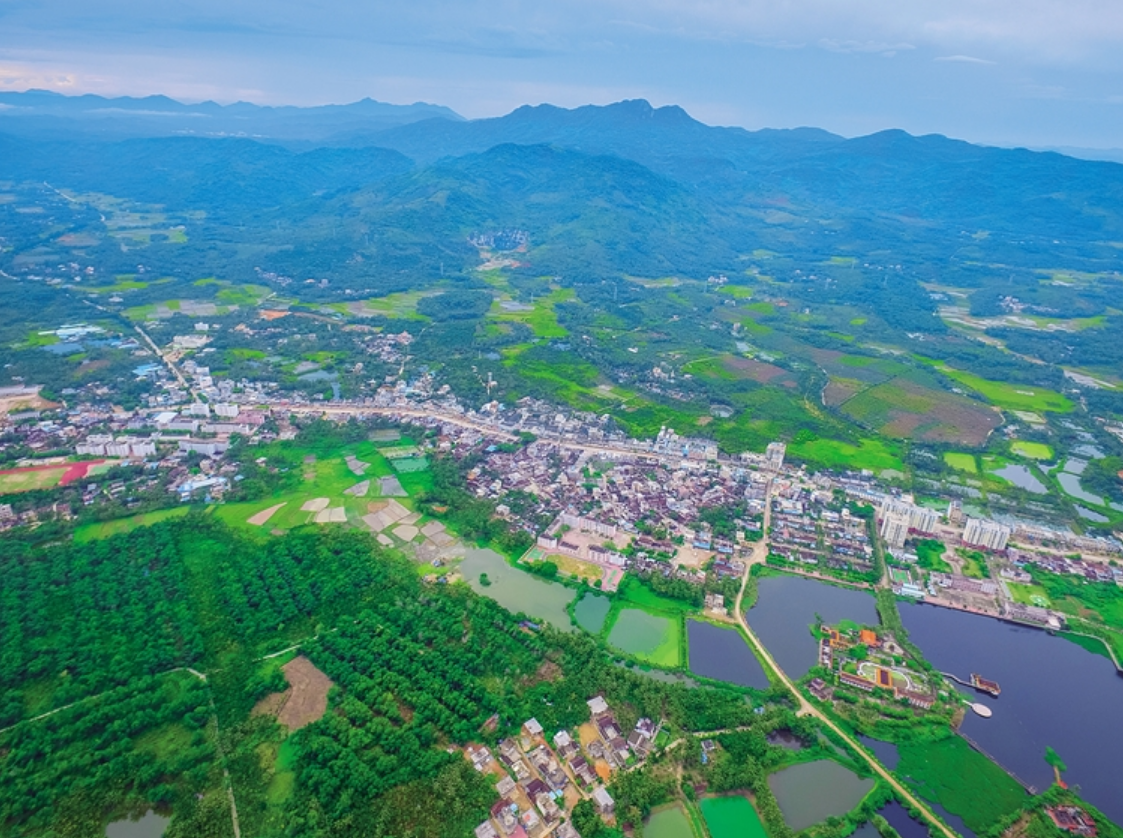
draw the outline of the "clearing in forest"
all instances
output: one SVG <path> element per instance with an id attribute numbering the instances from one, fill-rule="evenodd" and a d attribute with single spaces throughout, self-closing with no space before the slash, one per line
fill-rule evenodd
<path id="1" fill-rule="evenodd" d="M 298 656 L 281 668 L 290 686 L 288 690 L 284 693 L 287 697 L 277 713 L 277 720 L 292 732 L 320 719 L 326 713 L 328 692 L 334 683 L 306 657 Z"/>

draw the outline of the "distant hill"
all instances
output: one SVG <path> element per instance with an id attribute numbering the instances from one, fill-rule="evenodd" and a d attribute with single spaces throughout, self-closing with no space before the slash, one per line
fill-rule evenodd
<path id="1" fill-rule="evenodd" d="M 210 137 L 234 136 L 301 142 L 317 142 L 330 135 L 356 131 L 377 132 L 416 121 L 435 118 L 456 121 L 462 118 L 449 108 L 420 102 L 409 105 L 392 105 L 367 98 L 351 104 L 310 107 L 272 107 L 240 102 L 225 106 L 209 101 L 196 104 L 185 104 L 165 96 L 107 98 L 95 95 L 67 96 L 49 91 L 32 90 L 25 92 L 0 92 L 0 132 L 40 138 L 79 134 L 106 138 L 145 137 L 183 135 Z"/>

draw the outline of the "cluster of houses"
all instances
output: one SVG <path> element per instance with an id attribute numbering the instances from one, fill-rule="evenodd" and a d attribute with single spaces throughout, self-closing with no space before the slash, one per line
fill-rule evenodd
<path id="1" fill-rule="evenodd" d="M 1045 809 L 1046 814 L 1057 828 L 1066 832 L 1086 838 L 1094 838 L 1097 834 L 1097 829 L 1094 819 L 1078 806 L 1051 806 Z"/>
<path id="2" fill-rule="evenodd" d="M 499 742 L 497 758 L 484 746 L 469 746 L 464 753 L 478 772 L 499 776 L 495 786 L 500 799 L 492 807 L 489 818 L 475 829 L 476 838 L 538 838 L 547 834 L 562 838 L 581 838 L 567 818 L 573 807 L 582 799 L 591 800 L 601 817 L 610 822 L 615 817 L 615 802 L 604 784 L 612 774 L 644 760 L 653 748 L 659 726 L 645 717 L 626 736 L 604 698 L 599 696 L 589 700 L 591 730 L 583 737 L 574 738 L 570 731 L 562 730 L 553 734 L 551 746 L 540 723 L 535 719 L 528 719 L 517 736 Z"/>
<path id="3" fill-rule="evenodd" d="M 829 486 L 821 485 L 821 481 L 787 477 L 774 483 L 773 490 L 771 528 L 769 535 L 770 553 L 789 561 L 811 566 L 866 572 L 872 569 L 874 560 L 873 547 L 865 520 L 852 514 L 835 497 Z"/>

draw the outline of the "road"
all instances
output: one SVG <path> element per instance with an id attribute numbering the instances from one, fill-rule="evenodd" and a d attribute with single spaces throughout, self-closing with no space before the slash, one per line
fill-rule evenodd
<path id="1" fill-rule="evenodd" d="M 888 783 L 901 800 L 922 813 L 945 838 L 959 838 L 959 836 L 938 818 L 926 803 L 917 797 L 891 774 L 880 762 L 869 755 L 857 741 L 803 696 L 752 630 L 745 618 L 741 614 L 741 622 L 747 637 L 757 653 L 771 667 L 785 687 L 795 696 L 799 705 L 798 714 L 812 716 L 839 736 L 864 760 L 876 774 Z"/>

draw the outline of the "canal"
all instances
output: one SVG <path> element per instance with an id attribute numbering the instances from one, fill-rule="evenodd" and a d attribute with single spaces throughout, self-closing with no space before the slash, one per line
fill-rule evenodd
<path id="1" fill-rule="evenodd" d="M 1123 823 L 1123 772 L 1119 767 L 1119 755 L 1123 753 L 1123 725 L 1118 724 L 1118 713 L 1123 704 L 1123 680 L 1108 659 L 1040 630 L 1017 626 L 989 618 L 927 605 L 900 603 L 900 612 L 911 639 L 937 669 L 968 679 L 973 671 L 1000 684 L 1002 691 L 998 700 L 965 688 L 964 692 L 994 710 L 991 720 L 968 713 L 961 730 L 1018 777 L 1042 790 L 1052 782 L 1052 771 L 1043 759 L 1046 747 L 1052 746 L 1068 766 L 1066 782 L 1079 785 L 1083 796 L 1117 823 Z"/>
<path id="2" fill-rule="evenodd" d="M 817 614 L 830 624 L 847 618 L 860 624 L 876 625 L 878 621 L 874 598 L 870 593 L 838 587 L 811 579 L 794 576 L 765 576 L 757 580 L 758 599 L 747 615 L 747 622 L 787 675 L 794 680 L 803 677 L 817 662 L 818 646 L 810 630 Z"/>

